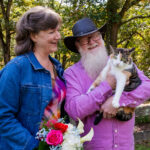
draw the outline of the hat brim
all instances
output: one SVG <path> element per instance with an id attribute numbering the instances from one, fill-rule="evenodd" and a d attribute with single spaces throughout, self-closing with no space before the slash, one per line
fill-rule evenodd
<path id="1" fill-rule="evenodd" d="M 102 34 L 103 30 L 103 26 L 102 28 L 94 30 L 85 34 L 83 34 L 80 36 L 69 36 L 64 38 L 64 43 L 67 48 L 73 52 L 78 53 L 79 53 L 75 45 L 76 38 L 91 34 L 97 31 L 101 32 Z"/>

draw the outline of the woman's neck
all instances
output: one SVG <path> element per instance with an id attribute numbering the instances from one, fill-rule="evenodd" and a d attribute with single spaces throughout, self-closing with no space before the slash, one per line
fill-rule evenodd
<path id="1" fill-rule="evenodd" d="M 48 59 L 49 53 L 47 53 L 43 50 L 39 49 L 41 50 L 35 49 L 34 48 L 34 53 L 38 60 L 48 60 L 49 58 Z"/>
<path id="2" fill-rule="evenodd" d="M 35 56 L 41 65 L 47 70 L 51 73 L 51 78 L 55 78 L 54 69 L 54 67 L 52 63 L 49 58 L 49 55 L 39 51 L 34 51 Z"/>

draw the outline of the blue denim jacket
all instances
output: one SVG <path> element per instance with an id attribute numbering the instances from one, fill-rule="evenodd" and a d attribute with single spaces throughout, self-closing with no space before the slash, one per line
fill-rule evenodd
<path id="1" fill-rule="evenodd" d="M 33 52 L 29 52 L 29 53 L 16 57 L 12 60 L 1 70 L 0 75 L 0 150 L 31 150 L 38 146 L 38 140 L 35 139 L 36 132 L 38 131 L 40 122 L 45 108 L 51 99 L 52 92 L 51 79 L 50 72 L 43 68 L 35 57 Z M 58 75 L 64 82 L 63 74 L 63 70 L 60 63 L 56 59 L 49 57 L 54 64 Z"/>

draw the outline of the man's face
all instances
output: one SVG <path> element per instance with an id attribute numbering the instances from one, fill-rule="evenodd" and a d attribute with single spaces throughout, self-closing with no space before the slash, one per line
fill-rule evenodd
<path id="1" fill-rule="evenodd" d="M 99 32 L 96 32 L 89 35 L 83 37 L 77 38 L 76 43 L 75 43 L 78 50 L 81 56 L 81 61 L 82 65 L 88 74 L 92 79 L 95 79 L 99 74 L 102 69 L 103 69 L 107 62 L 108 57 L 106 48 L 105 47 L 104 42 Z"/>
<path id="2" fill-rule="evenodd" d="M 86 50 L 91 51 L 97 48 L 97 47 L 101 47 L 102 45 L 102 39 L 101 35 L 99 31 L 95 32 L 91 34 L 81 37 L 80 37 L 76 39 L 76 43 L 75 43 L 78 49 L 81 48 L 82 50 Z"/>

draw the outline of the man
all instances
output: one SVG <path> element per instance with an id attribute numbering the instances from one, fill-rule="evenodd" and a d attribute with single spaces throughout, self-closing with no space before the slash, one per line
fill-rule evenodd
<path id="1" fill-rule="evenodd" d="M 84 126 L 85 134 L 93 127 L 94 131 L 94 135 L 93 140 L 84 144 L 84 149 L 87 150 L 134 150 L 134 138 L 133 134 L 134 122 L 134 116 L 128 121 L 121 122 L 112 117 L 117 113 L 117 109 L 112 106 L 112 97 L 113 99 L 112 91 L 115 87 L 115 81 L 114 76 L 108 75 L 106 81 L 103 82 L 91 92 L 87 94 L 87 90 L 106 64 L 108 57 L 104 42 L 102 38 L 101 33 L 102 28 L 98 29 L 92 21 L 88 18 L 83 18 L 76 23 L 73 27 L 73 36 L 66 37 L 64 40 L 66 47 L 70 50 L 74 52 L 80 53 L 81 57 L 80 61 L 68 68 L 65 72 L 65 77 L 67 82 L 67 88 L 66 101 L 65 108 L 68 114 L 76 121 L 78 117 L 84 122 Z M 149 94 L 150 86 L 150 81 L 142 72 L 138 70 L 138 75 L 142 81 L 141 85 L 140 85 L 134 90 L 130 92 L 123 92 L 120 101 L 120 106 L 128 106 L 135 107 L 140 104 L 145 100 L 150 99 L 150 92 Z M 99 110 L 103 111 L 103 118 L 97 126 L 93 124 L 95 119 L 96 113 L 94 113 Z"/>

